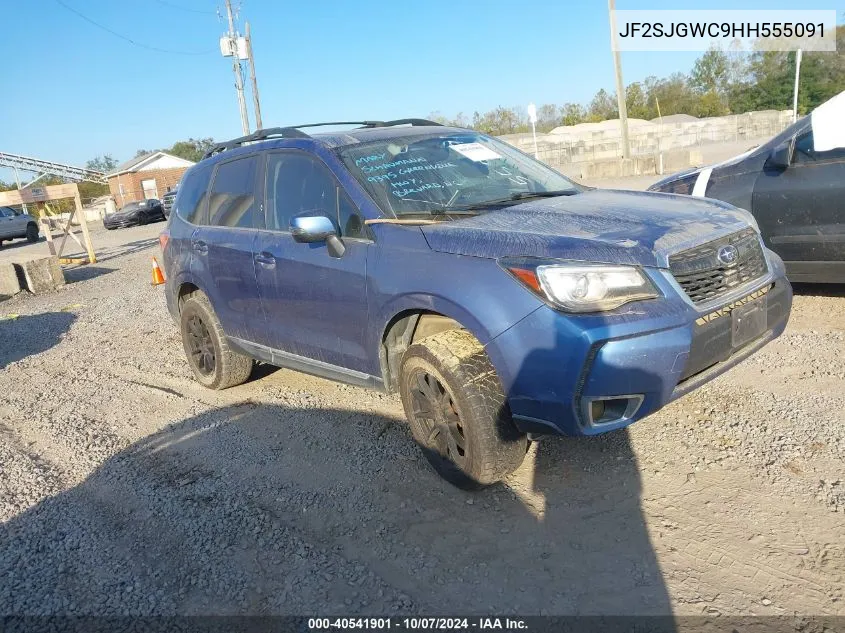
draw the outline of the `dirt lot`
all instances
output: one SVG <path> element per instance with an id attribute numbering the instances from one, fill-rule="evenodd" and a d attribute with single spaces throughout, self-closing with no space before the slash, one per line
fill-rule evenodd
<path id="1" fill-rule="evenodd" d="M 596 614 L 845 614 L 845 424 L 845 291 L 841 288 L 801 287 L 787 333 L 762 353 L 702 389 L 624 431 L 593 439 L 554 439 L 534 445 L 523 467 L 503 485 L 471 495 L 442 482 L 422 460 L 404 423 L 399 399 L 283 370 L 260 366 L 248 384 L 220 393 L 203 390 L 190 377 L 177 332 L 164 307 L 163 289 L 150 287 L 150 256 L 158 252 L 156 237 L 162 224 L 94 235 L 103 262 L 68 271 L 69 285 L 55 294 L 15 297 L 0 306 L 0 614 L 334 613 L 339 614 L 447 613 Z"/>

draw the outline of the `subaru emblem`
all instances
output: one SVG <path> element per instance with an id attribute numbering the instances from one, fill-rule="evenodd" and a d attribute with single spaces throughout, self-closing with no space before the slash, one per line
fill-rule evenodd
<path id="1" fill-rule="evenodd" d="M 722 247 L 718 250 L 717 257 L 719 261 L 729 266 L 736 263 L 738 256 L 738 252 L 735 246 L 731 245 L 727 245 Z"/>

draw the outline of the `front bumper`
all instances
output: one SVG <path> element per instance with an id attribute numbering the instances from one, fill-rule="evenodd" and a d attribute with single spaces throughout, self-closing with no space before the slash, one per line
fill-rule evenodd
<path id="1" fill-rule="evenodd" d="M 775 273 L 748 290 L 747 294 L 766 293 L 765 331 L 748 342 L 732 347 L 732 318 L 729 310 L 719 318 L 708 320 L 687 301 L 680 297 L 668 278 L 660 282 L 666 299 L 631 304 L 616 314 L 573 316 L 542 307 L 488 343 L 487 350 L 500 376 L 516 423 L 524 432 L 575 435 L 593 435 L 624 427 L 650 414 L 736 365 L 782 333 L 787 323 L 792 301 L 792 287 L 783 275 L 782 265 L 777 260 Z M 603 417 L 595 418 L 594 402 L 600 405 Z"/>
<path id="2" fill-rule="evenodd" d="M 104 227 L 108 229 L 121 228 L 138 225 L 139 223 L 139 216 L 134 216 L 127 218 L 112 220 L 108 220 L 104 219 L 103 222 Z"/>

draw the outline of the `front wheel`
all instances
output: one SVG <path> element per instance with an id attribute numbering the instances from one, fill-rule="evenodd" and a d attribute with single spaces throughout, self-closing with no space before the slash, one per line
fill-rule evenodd
<path id="1" fill-rule="evenodd" d="M 481 344 L 468 331 L 452 330 L 430 336 L 409 347 L 403 357 L 400 380 L 401 398 L 414 438 L 435 470 L 450 483 L 465 489 L 476 489 L 499 481 L 518 468 L 527 453 L 527 438 L 515 426 L 498 377 Z"/>
<path id="2" fill-rule="evenodd" d="M 207 297 L 198 292 L 188 298 L 183 305 L 180 314 L 180 327 L 183 345 L 189 365 L 197 381 L 207 388 L 219 390 L 241 384 L 249 378 L 253 365 L 252 359 L 230 349 L 222 328 Z"/>
<path id="3" fill-rule="evenodd" d="M 26 231 L 26 239 L 31 243 L 37 242 L 39 238 L 39 231 L 37 225 L 33 224 L 28 224 Z"/>

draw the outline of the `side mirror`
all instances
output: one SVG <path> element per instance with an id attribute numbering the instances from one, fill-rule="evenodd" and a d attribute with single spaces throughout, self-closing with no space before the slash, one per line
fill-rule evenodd
<path id="1" fill-rule="evenodd" d="M 291 233 L 295 241 L 303 243 L 313 243 L 326 242 L 329 254 L 336 258 L 342 257 L 345 252 L 345 246 L 338 236 L 334 225 L 328 217 L 321 215 L 300 215 L 292 218 L 290 224 Z"/>
<path id="2" fill-rule="evenodd" d="M 336 229 L 330 219 L 325 216 L 297 216 L 291 219 L 290 226 L 291 233 L 295 241 L 303 243 L 311 243 L 327 241 L 329 237 L 337 235 Z"/>
<path id="3" fill-rule="evenodd" d="M 767 161 L 767 165 L 773 167 L 781 169 L 787 169 L 791 163 L 793 146 L 791 140 L 787 140 L 775 147 L 772 151 Z"/>

